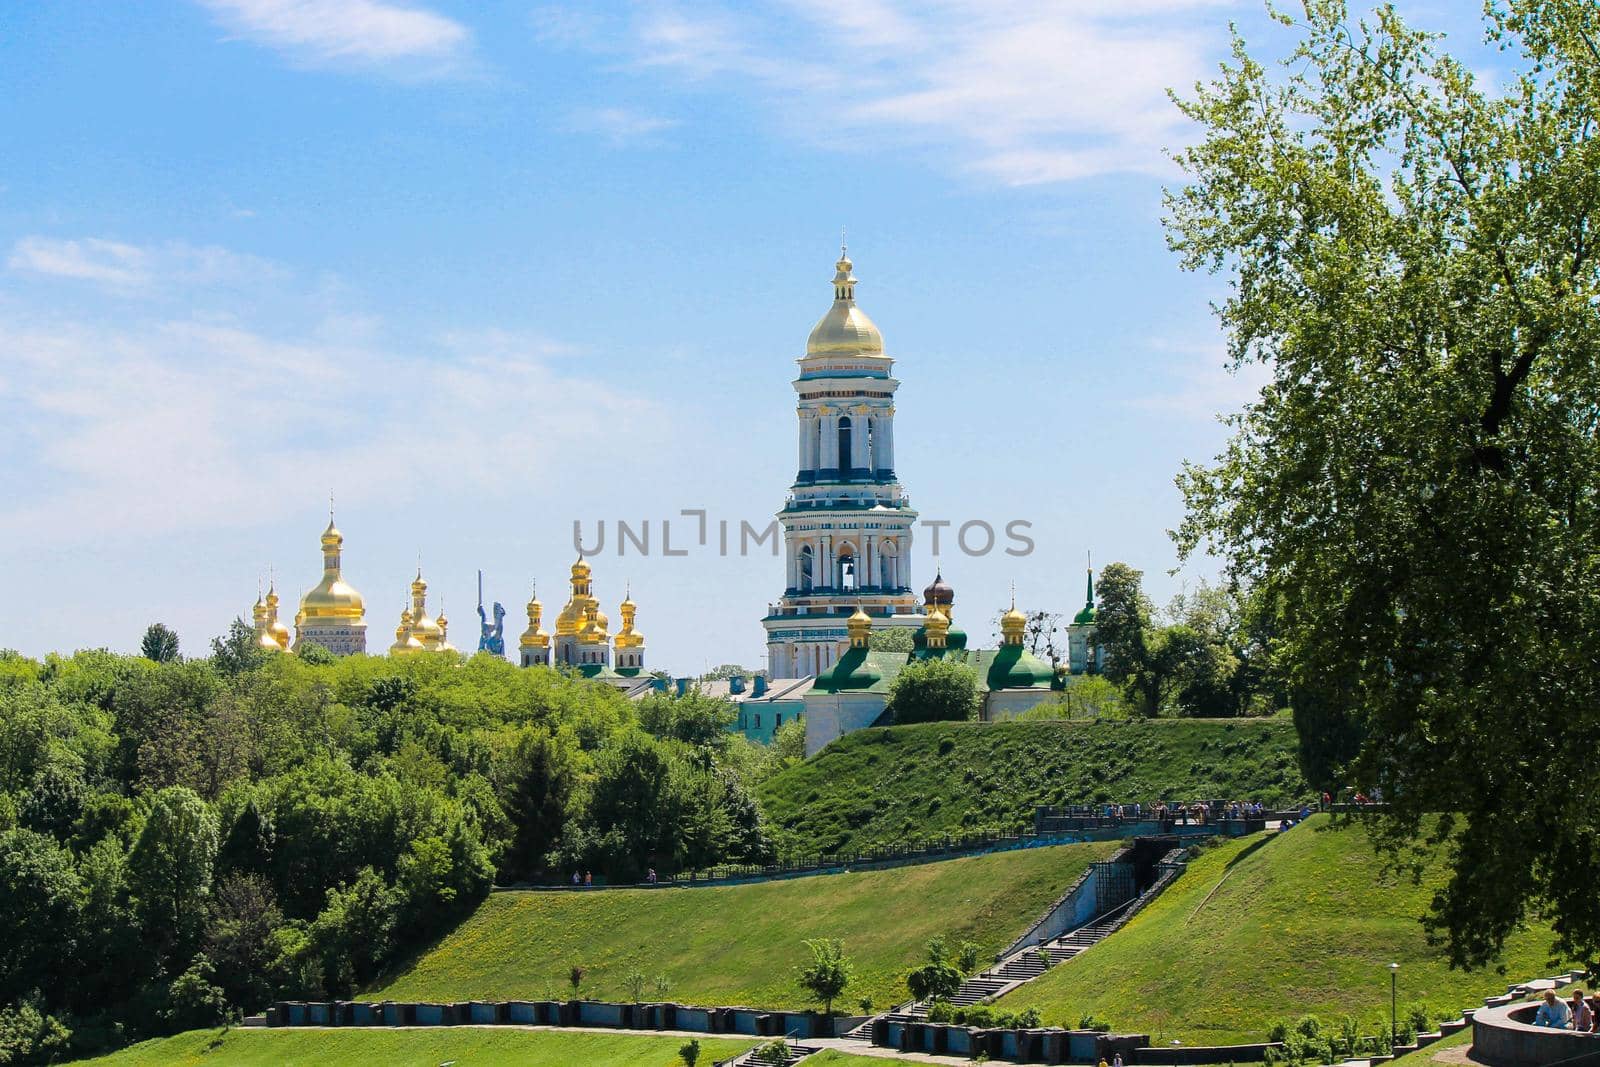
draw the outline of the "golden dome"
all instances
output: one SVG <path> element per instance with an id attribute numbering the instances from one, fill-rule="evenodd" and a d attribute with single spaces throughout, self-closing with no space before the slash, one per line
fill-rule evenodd
<path id="1" fill-rule="evenodd" d="M 572 566 L 571 571 L 571 577 L 574 579 L 588 579 L 591 575 L 591 570 L 590 566 L 581 555 Z"/>
<path id="2" fill-rule="evenodd" d="M 306 619 L 340 619 L 360 621 L 364 616 L 364 599 L 355 589 L 343 581 L 341 571 L 341 550 L 343 538 L 330 513 L 330 521 L 321 538 L 324 561 L 324 571 L 321 581 L 301 598 L 300 611 Z"/>
<path id="3" fill-rule="evenodd" d="M 278 608 L 280 600 L 273 587 L 270 587 L 265 600 L 266 614 L 266 630 L 281 650 L 287 651 L 291 643 L 291 636 L 289 630 L 280 620 L 278 614 Z"/>
<path id="4" fill-rule="evenodd" d="M 871 617 L 867 614 L 862 606 L 858 605 L 855 613 L 851 615 L 847 621 L 847 626 L 851 646 L 865 648 L 872 625 Z"/>
<path id="5" fill-rule="evenodd" d="M 1022 644 L 1027 622 L 1026 616 L 1016 608 L 1014 594 L 1011 607 L 1001 618 L 1000 623 L 1004 644 Z"/>
<path id="6" fill-rule="evenodd" d="M 413 620 L 411 612 L 408 608 L 403 610 L 396 632 L 396 640 L 389 650 L 391 656 L 398 655 L 404 655 L 423 651 L 424 647 L 415 637 L 412 632 L 412 624 Z"/>
<path id="7" fill-rule="evenodd" d="M 927 647 L 931 649 L 943 648 L 947 647 L 947 635 L 950 628 L 950 618 L 936 605 L 927 612 L 924 624 Z"/>
<path id="8" fill-rule="evenodd" d="M 412 599 L 410 632 L 425 649 L 436 649 L 443 640 L 443 633 L 438 623 L 427 614 L 426 607 L 427 583 L 423 578 L 419 567 L 416 577 L 410 587 Z"/>
<path id="9" fill-rule="evenodd" d="M 637 605 L 631 600 L 631 590 L 625 593 L 625 598 L 619 606 L 622 622 L 622 628 L 613 640 L 616 648 L 636 648 L 644 646 L 644 637 L 634 629 L 637 610 Z"/>
<path id="10" fill-rule="evenodd" d="M 854 296 L 855 278 L 851 272 L 852 264 L 841 248 L 841 257 L 836 264 L 836 273 L 833 283 L 835 297 L 833 305 L 815 325 L 807 341 L 807 356 L 840 355 L 883 355 L 883 339 L 881 333 L 865 312 L 856 306 Z"/>
<path id="11" fill-rule="evenodd" d="M 525 648 L 541 648 L 548 647 L 550 643 L 550 635 L 541 628 L 542 604 L 535 595 L 528 603 L 527 608 L 528 626 L 521 636 L 519 644 Z"/>

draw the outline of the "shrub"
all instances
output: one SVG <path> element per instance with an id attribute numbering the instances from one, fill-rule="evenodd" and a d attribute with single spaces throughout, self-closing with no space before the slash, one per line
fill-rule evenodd
<path id="1" fill-rule="evenodd" d="M 777 1039 L 757 1047 L 751 1054 L 751 1061 L 755 1063 L 773 1065 L 773 1067 L 781 1067 L 788 1062 L 789 1049 L 784 1039 Z"/>
<path id="2" fill-rule="evenodd" d="M 1078 1019 L 1077 1029 L 1095 1031 L 1108 1034 L 1112 1028 L 1110 1023 L 1100 1019 L 1091 1013 L 1086 1013 Z"/>
<path id="3" fill-rule="evenodd" d="M 927 1011 L 927 1018 L 930 1023 L 947 1023 L 955 1021 L 955 1012 L 949 1000 L 939 997 L 928 1002 Z"/>
<path id="4" fill-rule="evenodd" d="M 696 1039 L 691 1039 L 680 1047 L 679 1056 L 686 1067 L 696 1067 L 701 1051 L 700 1042 Z"/>
<path id="5" fill-rule="evenodd" d="M 994 1012 L 987 1006 L 976 1006 L 957 1013 L 956 1021 L 972 1027 L 984 1028 L 991 1027 L 994 1023 Z"/>

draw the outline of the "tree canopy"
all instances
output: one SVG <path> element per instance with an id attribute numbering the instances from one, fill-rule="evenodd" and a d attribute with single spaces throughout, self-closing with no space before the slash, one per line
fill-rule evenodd
<path id="1" fill-rule="evenodd" d="M 1281 67 L 1263 63 L 1239 39 L 1220 77 L 1181 102 L 1204 136 L 1177 157 L 1189 180 L 1169 197 L 1169 239 L 1188 268 L 1222 273 L 1231 287 L 1219 308 L 1233 365 L 1260 364 L 1271 380 L 1233 420 L 1233 438 L 1212 464 L 1187 467 L 1180 481 L 1190 511 L 1178 537 L 1185 552 L 1209 546 L 1274 605 L 1279 656 L 1308 748 L 1306 768 L 1324 782 L 1381 791 L 1390 804 L 1381 825 L 1395 848 L 1426 832 L 1448 849 L 1455 875 L 1434 901 L 1430 921 L 1458 964 L 1488 961 L 1526 915 L 1548 909 L 1565 958 L 1593 959 L 1600 948 L 1600 915 L 1589 890 L 1600 878 L 1595 816 L 1585 801 L 1600 785 L 1587 740 L 1600 724 L 1600 317 L 1595 231 L 1600 203 L 1600 153 L 1592 133 L 1600 108 L 1600 8 L 1587 0 L 1508 0 L 1487 12 L 1487 34 L 1513 68 L 1486 81 L 1386 8 L 1355 22 L 1338 0 L 1307 0 L 1298 16 L 1279 16 L 1301 39 Z"/>

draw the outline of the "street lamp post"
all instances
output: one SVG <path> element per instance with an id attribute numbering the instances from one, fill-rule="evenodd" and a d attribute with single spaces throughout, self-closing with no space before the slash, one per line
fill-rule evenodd
<path id="1" fill-rule="evenodd" d="M 1398 1033 L 1397 1026 L 1397 976 L 1400 965 L 1396 962 L 1392 962 L 1388 965 L 1391 976 L 1391 1050 L 1397 1042 Z"/>

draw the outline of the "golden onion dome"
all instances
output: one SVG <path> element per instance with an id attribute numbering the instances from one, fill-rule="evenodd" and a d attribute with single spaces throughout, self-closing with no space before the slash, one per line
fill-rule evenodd
<path id="1" fill-rule="evenodd" d="M 855 613 L 851 615 L 847 621 L 847 629 L 852 647 L 866 647 L 868 638 L 872 625 L 871 617 L 867 614 L 862 606 L 858 605 Z"/>
<path id="2" fill-rule="evenodd" d="M 574 579 L 585 579 L 589 578 L 592 570 L 581 554 L 572 566 L 571 571 L 571 577 Z"/>
<path id="3" fill-rule="evenodd" d="M 841 248 L 841 257 L 836 264 L 836 273 L 833 283 L 835 298 L 832 306 L 815 325 L 809 336 L 806 351 L 808 356 L 839 355 L 883 355 L 883 339 L 881 333 L 868 316 L 855 304 L 854 289 L 857 280 L 851 272 L 852 264 Z"/>
<path id="4" fill-rule="evenodd" d="M 1000 625 L 1005 644 L 1018 644 L 1022 643 L 1027 621 L 1026 616 L 1015 607 L 1014 595 L 1011 608 L 1001 616 Z"/>
<path id="5" fill-rule="evenodd" d="M 361 595 L 342 579 L 340 554 L 343 538 L 330 514 L 330 521 L 321 538 L 324 561 L 324 573 L 318 584 L 301 597 L 300 611 L 306 619 L 335 619 L 360 620 L 364 617 L 364 601 Z"/>
<path id="6" fill-rule="evenodd" d="M 528 603 L 527 608 L 528 626 L 520 638 L 520 645 L 525 648 L 546 647 L 550 644 L 550 635 L 542 629 L 541 623 L 542 615 L 542 604 L 536 595 Z"/>

